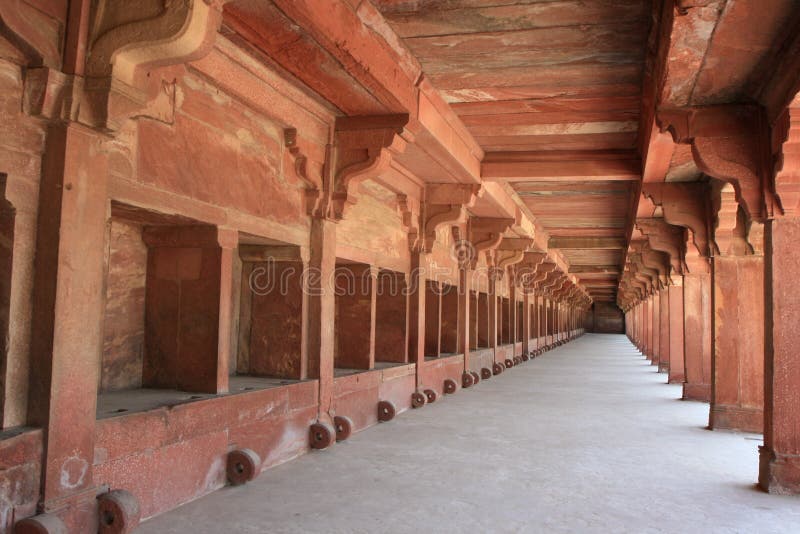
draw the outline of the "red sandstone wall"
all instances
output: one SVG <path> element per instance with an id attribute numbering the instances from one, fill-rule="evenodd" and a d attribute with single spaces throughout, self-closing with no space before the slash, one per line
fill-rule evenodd
<path id="1" fill-rule="evenodd" d="M 5 197 L 15 211 L 12 274 L 12 283 L 9 299 L 9 316 L 14 318 L 8 330 L 6 350 L 0 360 L 0 428 L 8 428 L 26 423 L 29 367 L 29 348 L 31 336 L 31 312 L 34 250 L 36 239 L 36 226 L 38 203 L 38 195 L 45 130 L 42 123 L 22 113 L 23 71 L 19 65 L 23 58 L 0 39 L 0 126 L 0 173 L 6 174 Z M 52 11 L 63 11 L 63 2 L 43 2 L 42 7 L 49 3 Z"/>
<path id="2" fill-rule="evenodd" d="M 20 433 L 9 431 L 0 433 L 0 532 L 10 532 L 15 521 L 35 514 L 39 494 L 42 448 L 42 435 L 40 430 L 32 430 L 28 429 Z"/>
<path id="3" fill-rule="evenodd" d="M 609 303 L 598 302 L 594 304 L 594 321 L 594 333 L 606 333 L 623 334 L 625 330 L 624 323 L 624 313 L 616 305 Z"/>
<path id="4" fill-rule="evenodd" d="M 145 286 L 146 279 L 147 249 L 142 239 L 140 225 L 112 218 L 109 233 L 109 253 L 104 326 L 104 341 L 100 388 L 100 392 L 142 387 L 142 363 L 144 342 Z"/>

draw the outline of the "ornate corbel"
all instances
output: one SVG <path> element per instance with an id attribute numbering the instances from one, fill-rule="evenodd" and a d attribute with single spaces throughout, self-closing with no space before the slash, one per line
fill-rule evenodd
<path id="1" fill-rule="evenodd" d="M 527 291 L 533 291 L 534 287 L 533 282 L 535 278 L 537 267 L 546 259 L 547 255 L 545 252 L 535 251 L 525 252 L 523 260 L 515 271 L 515 275 L 519 284 Z"/>
<path id="2" fill-rule="evenodd" d="M 541 291 L 543 284 L 549 275 L 551 273 L 557 268 L 557 264 L 549 259 L 546 258 L 538 264 L 536 268 L 536 273 L 530 281 L 535 290 Z"/>
<path id="3" fill-rule="evenodd" d="M 503 240 L 503 235 L 514 223 L 514 219 L 506 218 L 496 218 L 470 217 L 468 224 L 468 238 L 474 250 L 473 265 L 473 269 L 477 264 L 480 252 L 487 253 L 498 248 Z"/>
<path id="4" fill-rule="evenodd" d="M 739 256 L 752 254 L 752 248 L 747 242 L 747 222 L 742 209 L 736 200 L 733 188 L 730 184 L 718 182 L 712 186 L 711 203 L 712 211 L 715 215 L 714 238 L 715 252 L 718 254 Z"/>
<path id="5" fill-rule="evenodd" d="M 769 129 L 762 108 L 751 105 L 722 105 L 712 106 L 658 110 L 657 119 L 662 132 L 669 131 L 676 143 L 691 144 L 694 161 L 700 170 L 710 176 L 732 184 L 738 201 L 752 220 L 762 222 L 772 214 L 774 202 L 769 187 L 769 177 L 771 173 L 771 153 L 768 145 Z"/>
<path id="6" fill-rule="evenodd" d="M 421 250 L 421 238 L 419 228 L 419 219 L 418 206 L 413 206 L 411 202 L 405 194 L 397 194 L 397 208 L 401 218 L 401 223 L 407 234 L 408 238 L 409 250 L 413 252 L 417 252 Z"/>
<path id="7" fill-rule="evenodd" d="M 705 184 L 697 182 L 691 183 L 653 183 L 643 184 L 642 194 L 650 199 L 657 205 L 662 207 L 665 221 L 670 224 L 690 229 L 692 234 L 694 244 L 700 256 L 706 258 L 710 256 L 709 227 L 709 216 L 707 206 L 707 193 Z"/>
<path id="8" fill-rule="evenodd" d="M 340 117 L 335 120 L 335 140 L 329 198 L 331 217 L 337 221 L 344 217 L 345 206 L 354 204 L 358 196 L 358 186 L 364 181 L 378 176 L 390 167 L 393 157 L 405 151 L 406 143 L 402 136 L 409 119 L 408 114 L 354 117 Z"/>
<path id="9" fill-rule="evenodd" d="M 288 128 L 284 130 L 284 145 L 287 151 L 291 164 L 291 168 L 294 174 L 303 184 L 305 192 L 305 208 L 308 215 L 312 216 L 320 211 L 320 204 L 322 197 L 320 190 L 322 186 L 321 180 L 315 180 L 309 176 L 308 169 L 308 161 L 307 156 L 303 154 L 298 144 L 297 135 L 297 130 L 293 128 Z"/>
<path id="10" fill-rule="evenodd" d="M 55 26 L 52 19 L 23 0 L 1 0 L 0 5 L 0 37 L 3 37 L 25 56 L 28 67 L 43 67 L 56 70 L 61 68 L 61 54 L 59 48 L 59 41 L 64 29 Z"/>
<path id="11" fill-rule="evenodd" d="M 662 218 L 641 218 L 636 220 L 636 225 L 643 235 L 647 237 L 651 248 L 666 253 L 669 257 L 672 273 L 679 275 L 683 273 L 684 267 L 684 255 L 683 251 L 684 241 L 684 230 L 680 227 L 669 224 Z"/>
<path id="12" fill-rule="evenodd" d="M 785 109 L 776 122 L 772 131 L 772 151 L 774 163 L 773 176 L 773 188 L 777 196 L 782 213 L 786 216 L 800 216 L 800 97 L 797 97 L 793 105 Z"/>
<path id="13" fill-rule="evenodd" d="M 144 4 L 127 0 L 100 0 L 95 8 L 90 34 L 85 73 L 85 100 L 80 112 L 80 121 L 94 127 L 112 130 L 118 129 L 123 120 L 133 116 L 147 104 L 145 73 L 147 69 L 199 59 L 211 50 L 222 20 L 222 6 L 229 0 L 164 0 Z"/>

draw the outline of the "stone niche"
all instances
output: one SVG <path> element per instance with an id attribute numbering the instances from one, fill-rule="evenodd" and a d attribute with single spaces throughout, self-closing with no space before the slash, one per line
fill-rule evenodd
<path id="1" fill-rule="evenodd" d="M 375 333 L 374 316 L 376 276 L 375 270 L 369 265 L 341 259 L 337 259 L 333 283 L 335 298 L 335 339 L 334 366 L 339 369 L 368 370 L 373 368 L 375 359 L 374 346 Z"/>
<path id="2" fill-rule="evenodd" d="M 498 304 L 502 310 L 498 321 L 498 344 L 504 345 L 512 343 L 512 339 L 513 325 L 511 321 L 511 300 L 507 297 L 498 298 Z"/>
<path id="3" fill-rule="evenodd" d="M 441 293 L 439 283 L 435 281 L 427 280 L 425 289 L 426 293 L 425 298 L 425 352 L 424 354 L 426 358 L 435 358 L 439 356 L 440 352 L 440 330 L 439 326 L 441 313 Z"/>
<path id="4" fill-rule="evenodd" d="M 441 335 L 441 345 L 440 350 L 441 354 L 454 354 L 458 353 L 458 335 L 459 313 L 459 288 L 453 284 L 441 283 L 441 319 L 440 323 Z"/>
<path id="5" fill-rule="evenodd" d="M 0 428 L 3 428 L 3 421 L 6 377 L 8 364 L 8 349 L 7 344 L 9 336 L 10 308 L 12 268 L 14 241 L 15 210 L 12 204 L 3 197 L 0 200 Z M 5 192 L 6 175 L 0 173 L 0 191 Z"/>
<path id="6" fill-rule="evenodd" d="M 491 322 L 490 321 L 490 316 L 489 295 L 484 292 L 479 292 L 477 299 L 477 311 L 476 315 L 477 327 L 477 348 L 490 348 L 489 330 Z"/>
<path id="7" fill-rule="evenodd" d="M 235 369 L 237 375 L 299 380 L 306 378 L 307 359 L 304 341 L 307 322 L 308 305 L 304 274 L 306 264 L 301 256 L 300 247 L 271 241 L 266 244 L 259 243 L 260 239 L 244 237 L 239 247 L 239 269 L 233 269 L 240 274 L 239 279 L 238 346 Z"/>
<path id="8" fill-rule="evenodd" d="M 470 350 L 476 350 L 478 347 L 478 320 L 479 322 L 478 292 L 470 289 L 469 296 L 469 346 Z"/>
<path id="9" fill-rule="evenodd" d="M 220 306 L 223 264 L 217 229 L 182 217 L 160 214 L 113 203 L 107 241 L 108 245 L 103 350 L 98 391 L 102 393 L 139 388 L 164 389 L 218 394 Z"/>
<path id="10" fill-rule="evenodd" d="M 382 269 L 377 274 L 376 297 L 375 361 L 379 362 L 394 363 L 408 363 L 408 341 L 407 337 L 408 327 L 408 317 L 407 313 L 408 295 L 405 273 Z"/>

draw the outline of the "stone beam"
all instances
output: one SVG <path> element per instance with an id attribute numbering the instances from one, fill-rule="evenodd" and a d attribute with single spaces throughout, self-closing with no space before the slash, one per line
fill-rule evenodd
<path id="1" fill-rule="evenodd" d="M 558 152 L 554 154 L 533 152 L 535 153 L 488 153 L 481 165 L 481 174 L 484 180 L 512 182 L 519 181 L 560 181 L 579 180 L 583 182 L 590 181 L 628 181 L 639 180 L 642 174 L 641 161 L 636 158 L 625 155 L 611 154 L 615 157 L 594 156 L 586 153 L 575 154 Z"/>
<path id="2" fill-rule="evenodd" d="M 548 248 L 569 249 L 624 249 L 626 246 L 626 240 L 623 238 L 607 237 L 551 237 L 548 242 Z"/>

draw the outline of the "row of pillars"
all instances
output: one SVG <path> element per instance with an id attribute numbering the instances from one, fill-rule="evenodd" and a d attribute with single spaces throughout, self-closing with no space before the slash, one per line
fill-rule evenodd
<path id="1" fill-rule="evenodd" d="M 626 310 L 626 334 L 651 362 L 667 374 L 669 383 L 683 384 L 683 399 L 710 403 L 708 428 L 764 433 L 764 444 L 760 449 L 760 487 L 773 493 L 800 493 L 800 359 L 797 348 L 800 338 L 800 294 L 797 283 L 800 267 L 795 249 L 800 233 L 800 218 L 786 217 L 767 221 L 764 226 L 765 242 L 763 253 L 740 255 L 717 255 L 708 259 L 706 268 L 698 261 L 681 276 L 673 276 L 669 285 L 654 290 Z"/>

